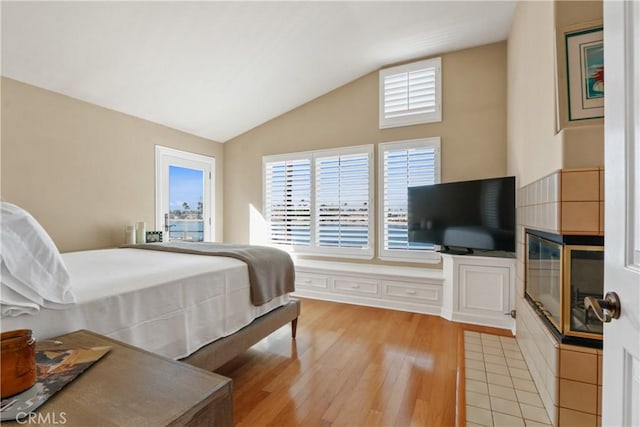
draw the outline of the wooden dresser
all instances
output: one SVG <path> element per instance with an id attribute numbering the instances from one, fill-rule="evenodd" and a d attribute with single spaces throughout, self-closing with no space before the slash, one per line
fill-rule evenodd
<path id="1" fill-rule="evenodd" d="M 232 387 L 230 379 L 189 365 L 166 358 L 82 329 L 53 339 L 63 342 L 60 348 L 79 347 L 112 346 L 112 350 L 72 382 L 48 400 L 35 413 L 36 417 L 21 420 L 21 424 L 35 425 L 98 426 L 233 426 Z M 3 422 L 3 426 L 20 425 L 16 422 Z M 52 348 L 52 343 L 42 342 L 41 347 Z"/>

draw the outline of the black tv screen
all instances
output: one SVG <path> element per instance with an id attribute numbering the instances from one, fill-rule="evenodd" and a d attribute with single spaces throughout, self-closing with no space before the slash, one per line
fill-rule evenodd
<path id="1" fill-rule="evenodd" d="M 509 251 L 515 252 L 515 177 L 497 178 L 438 184 L 408 188 L 408 236 L 410 242 L 434 243 L 443 247 L 443 252 L 451 251 L 451 248 Z"/>

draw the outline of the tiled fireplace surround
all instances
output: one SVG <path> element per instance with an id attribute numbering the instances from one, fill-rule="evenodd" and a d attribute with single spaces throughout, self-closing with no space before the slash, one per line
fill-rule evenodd
<path id="1" fill-rule="evenodd" d="M 557 426 L 601 426 L 601 401 L 602 351 L 573 345 L 560 344 L 524 298 L 524 240 L 524 228 L 530 228 L 558 234 L 577 235 L 604 235 L 604 199 L 603 170 L 599 168 L 583 169 L 562 169 L 519 189 L 517 197 L 518 231 L 516 287 L 517 285 L 517 340 L 550 419 Z"/>

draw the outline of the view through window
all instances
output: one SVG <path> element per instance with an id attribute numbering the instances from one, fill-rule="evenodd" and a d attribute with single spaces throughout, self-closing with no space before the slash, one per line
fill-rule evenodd
<path id="1" fill-rule="evenodd" d="M 171 165 L 169 167 L 169 204 L 170 208 L 168 221 L 169 227 L 169 236 L 171 240 L 204 241 L 204 233 L 203 203 L 204 187 L 204 171 Z"/>
<path id="2" fill-rule="evenodd" d="M 429 258 L 424 252 L 435 250 L 433 244 L 410 242 L 408 236 L 408 205 L 407 192 L 408 188 L 438 183 L 440 179 L 439 164 L 440 137 L 385 143 L 379 145 L 380 164 L 379 168 L 380 178 L 380 207 L 381 213 L 379 254 L 381 258 L 410 261 L 420 260 L 425 261 Z"/>
<path id="3" fill-rule="evenodd" d="M 264 180 L 264 212 L 268 223 L 271 243 L 289 246 L 300 252 L 320 253 L 342 256 L 369 258 L 373 255 L 372 236 L 373 219 L 372 208 L 372 190 L 373 172 L 372 163 L 373 145 L 271 156 L 263 158 Z"/>

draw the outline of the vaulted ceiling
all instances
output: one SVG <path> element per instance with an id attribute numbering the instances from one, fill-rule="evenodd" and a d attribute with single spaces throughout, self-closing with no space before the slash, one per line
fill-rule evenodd
<path id="1" fill-rule="evenodd" d="M 516 2 L 451 1 L 261 2 L 232 1 L 228 2 L 80 2 L 12 2 L 2 1 L 2 75 L 17 80 L 216 141 L 223 142 L 376 69 L 389 64 L 503 40 L 507 37 Z"/>

